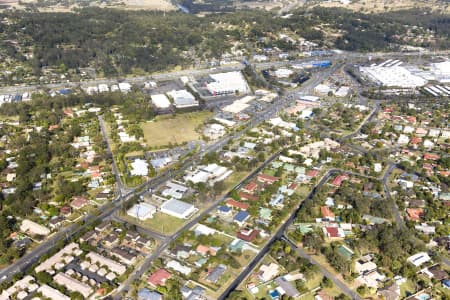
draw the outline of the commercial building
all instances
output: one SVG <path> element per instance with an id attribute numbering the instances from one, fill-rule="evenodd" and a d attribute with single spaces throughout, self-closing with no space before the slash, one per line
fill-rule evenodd
<path id="1" fill-rule="evenodd" d="M 166 187 L 162 192 L 162 196 L 171 198 L 180 199 L 182 198 L 184 194 L 188 191 L 188 188 L 185 186 L 177 183 L 171 182 L 173 181 L 169 181 L 166 183 Z"/>
<path id="2" fill-rule="evenodd" d="M 206 183 L 209 181 L 213 183 L 219 181 L 223 180 L 229 176 L 233 172 L 225 167 L 214 164 L 210 164 L 206 166 L 200 166 L 194 171 L 187 174 L 184 178 L 185 181 L 190 181 L 195 184 L 202 182 Z"/>
<path id="3" fill-rule="evenodd" d="M 195 214 L 196 209 L 193 205 L 176 199 L 172 199 L 165 202 L 161 205 L 161 212 L 165 213 L 172 216 L 182 219 L 186 219 L 190 217 L 194 212 Z"/>
<path id="4" fill-rule="evenodd" d="M 409 88 L 413 88 L 423 86 L 427 83 L 427 80 L 419 76 L 412 74 L 409 70 L 404 67 L 400 66 L 371 66 L 369 67 L 360 67 L 360 72 L 365 75 L 370 79 L 383 86 L 394 87 Z"/>
<path id="5" fill-rule="evenodd" d="M 154 213 L 156 213 L 156 207 L 150 204 L 146 203 L 138 203 L 140 204 L 135 204 L 132 208 L 127 211 L 127 215 L 138 219 L 142 221 L 153 218 Z"/>
<path id="6" fill-rule="evenodd" d="M 130 174 L 133 176 L 147 176 L 148 174 L 148 163 L 144 160 L 140 159 L 136 159 L 135 161 L 131 163 L 132 170 L 131 168 Z"/>
<path id="7" fill-rule="evenodd" d="M 167 93 L 167 95 L 173 99 L 175 107 L 178 108 L 183 108 L 197 106 L 199 105 L 199 103 L 191 93 L 186 90 L 173 90 Z"/>
<path id="8" fill-rule="evenodd" d="M 158 108 L 163 109 L 169 108 L 171 104 L 169 100 L 166 95 L 162 94 L 156 94 L 158 95 L 153 95 L 151 96 L 151 100 L 153 105 Z"/>
<path id="9" fill-rule="evenodd" d="M 211 94 L 216 96 L 221 95 L 233 94 L 237 92 L 241 94 L 248 93 L 250 89 L 249 88 L 246 81 L 241 72 L 237 71 L 232 72 L 213 74 L 209 76 L 214 80 L 206 85 L 208 90 Z"/>

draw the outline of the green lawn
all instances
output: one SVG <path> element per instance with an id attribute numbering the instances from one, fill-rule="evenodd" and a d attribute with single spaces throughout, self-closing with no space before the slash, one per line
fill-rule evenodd
<path id="1" fill-rule="evenodd" d="M 136 224 L 149 229 L 160 233 L 166 235 L 172 234 L 182 227 L 187 220 L 180 219 L 157 211 L 152 219 L 149 219 L 144 221 L 140 221 L 125 214 L 121 214 L 121 218 L 132 224 Z"/>
<path id="2" fill-rule="evenodd" d="M 175 144 L 175 143 L 179 144 L 188 141 L 197 140 L 201 138 L 200 134 L 195 130 L 213 115 L 210 111 L 202 111 L 200 112 L 196 112 L 173 115 L 161 115 L 152 120 L 141 124 L 144 134 L 144 138 L 148 146 L 153 147 L 159 147 L 166 146 L 170 143 Z"/>

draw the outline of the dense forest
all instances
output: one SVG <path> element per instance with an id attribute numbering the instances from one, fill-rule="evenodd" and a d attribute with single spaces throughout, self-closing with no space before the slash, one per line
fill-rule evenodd
<path id="1" fill-rule="evenodd" d="M 27 66 L 35 76 L 40 76 L 43 70 L 49 67 L 58 69 L 62 71 L 73 70 L 80 72 L 79 68 L 92 67 L 105 76 L 125 75 L 140 72 L 151 72 L 168 69 L 178 66 L 184 67 L 192 65 L 194 61 L 205 61 L 212 58 L 218 58 L 237 42 L 246 42 L 241 47 L 245 48 L 250 45 L 257 49 L 265 47 L 278 47 L 284 50 L 295 50 L 295 46 L 273 37 L 284 31 L 292 32 L 298 36 L 331 47 L 335 47 L 346 50 L 371 51 L 392 50 L 402 44 L 440 48 L 448 48 L 450 44 L 450 17 L 429 11 L 413 10 L 368 15 L 343 9 L 314 8 L 308 11 L 298 10 L 289 18 L 281 18 L 271 12 L 254 10 L 212 14 L 203 17 L 177 12 L 165 13 L 146 11 L 133 11 L 93 8 L 86 8 L 68 13 L 50 13 L 11 11 L 0 14 L 0 52 L 3 64 L 8 62 L 12 70 L 15 65 Z M 405 38 L 412 30 L 415 36 L 432 34 L 433 41 L 426 40 L 412 41 Z"/>

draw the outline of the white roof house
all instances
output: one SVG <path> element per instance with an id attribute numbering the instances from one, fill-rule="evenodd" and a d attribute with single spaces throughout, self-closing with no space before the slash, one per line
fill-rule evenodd
<path id="1" fill-rule="evenodd" d="M 169 108 L 171 104 L 169 100 L 166 95 L 162 94 L 158 94 L 156 95 L 152 95 L 151 98 L 152 104 L 158 108 L 165 109 L 165 108 Z"/>
<path id="2" fill-rule="evenodd" d="M 192 268 L 181 265 L 178 261 L 172 260 L 170 260 L 166 265 L 167 268 L 172 269 L 178 272 L 187 276 L 191 273 L 191 269 Z"/>
<path id="3" fill-rule="evenodd" d="M 431 259 L 427 253 L 425 252 L 420 252 L 416 254 L 411 256 L 407 259 L 407 261 L 417 267 L 418 267 L 427 262 L 431 261 Z"/>
<path id="4" fill-rule="evenodd" d="M 50 232 L 50 230 L 44 226 L 27 219 L 25 219 L 24 221 L 23 219 L 21 226 L 20 225 L 20 230 L 23 232 L 32 234 L 37 235 L 41 235 L 45 236 L 49 234 Z"/>
<path id="5" fill-rule="evenodd" d="M 131 175 L 134 176 L 147 176 L 148 174 L 148 163 L 144 160 L 140 159 L 136 159 L 131 165 L 132 166 L 132 170 L 130 172 Z"/>
<path id="6" fill-rule="evenodd" d="M 131 208 L 127 211 L 127 215 L 138 219 L 143 221 L 149 219 L 153 218 L 154 213 L 156 213 L 156 207 L 150 204 L 146 203 L 138 203 L 140 204 L 136 204 Z"/>
<path id="7" fill-rule="evenodd" d="M 188 173 L 184 178 L 185 181 L 190 181 L 195 184 L 201 182 L 206 182 L 208 181 L 215 182 L 223 180 L 233 172 L 225 167 L 215 164 L 211 164 L 206 166 L 200 166 L 193 172 Z"/>
<path id="8" fill-rule="evenodd" d="M 191 93 L 184 89 L 185 90 L 172 90 L 166 94 L 174 100 L 174 104 L 176 108 L 183 108 L 188 107 L 197 106 L 200 104 L 199 103 Z"/>
<path id="9" fill-rule="evenodd" d="M 186 219 L 190 217 L 196 210 L 196 208 L 191 204 L 176 199 L 172 199 L 165 202 L 161 205 L 161 212 L 165 213 L 172 216 L 182 219 Z"/>
<path id="10" fill-rule="evenodd" d="M 207 89 L 211 94 L 216 95 L 234 94 L 236 91 L 240 93 L 246 93 L 250 90 L 246 81 L 241 72 L 238 71 L 223 73 L 213 74 L 209 75 L 214 81 L 207 84 Z"/>

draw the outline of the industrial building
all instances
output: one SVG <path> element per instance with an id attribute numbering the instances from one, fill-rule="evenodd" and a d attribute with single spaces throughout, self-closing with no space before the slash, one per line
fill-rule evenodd
<path id="1" fill-rule="evenodd" d="M 156 213 L 156 207 L 150 204 L 146 203 L 139 203 L 137 204 L 136 204 L 131 208 L 127 211 L 127 215 L 138 219 L 142 221 L 153 218 L 154 213 Z"/>
<path id="2" fill-rule="evenodd" d="M 211 94 L 215 96 L 233 94 L 237 92 L 243 94 L 248 93 L 250 90 L 246 81 L 242 74 L 238 71 L 222 73 L 215 74 L 209 75 L 214 81 L 207 83 L 206 87 Z"/>
<path id="3" fill-rule="evenodd" d="M 167 93 L 167 95 L 173 99 L 175 107 L 178 108 L 183 108 L 197 106 L 199 105 L 199 103 L 191 93 L 186 90 L 173 90 Z"/>
<path id="4" fill-rule="evenodd" d="M 409 70 L 404 67 L 397 65 L 391 66 L 377 65 L 379 66 L 360 67 L 361 73 L 366 76 L 373 81 L 383 86 L 393 87 L 412 88 L 423 86 L 427 83 L 427 80 L 419 76 L 412 74 Z"/>
<path id="5" fill-rule="evenodd" d="M 171 104 L 169 100 L 166 95 L 162 94 L 158 94 L 156 95 L 152 95 L 151 98 L 152 103 L 156 108 L 163 109 L 169 108 Z"/>
<path id="6" fill-rule="evenodd" d="M 190 217 L 194 212 L 195 214 L 196 209 L 193 205 L 176 199 L 172 199 L 163 203 L 161 207 L 161 212 L 165 213 L 172 216 L 182 219 L 186 219 Z"/>

